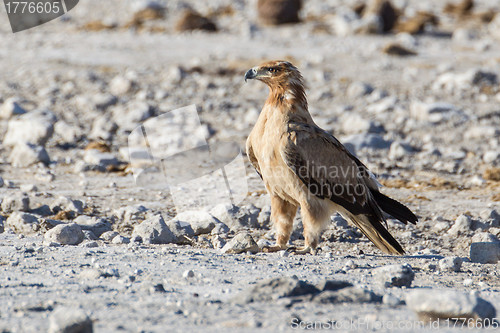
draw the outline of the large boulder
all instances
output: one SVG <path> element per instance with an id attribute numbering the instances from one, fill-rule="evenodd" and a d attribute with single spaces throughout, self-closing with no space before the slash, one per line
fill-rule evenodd
<path id="1" fill-rule="evenodd" d="M 300 21 L 299 14 L 302 4 L 302 0 L 259 0 L 257 4 L 257 9 L 259 18 L 262 23 L 270 25 L 276 25 L 290 23 L 296 23 Z"/>
<path id="2" fill-rule="evenodd" d="M 161 215 L 154 215 L 134 227 L 132 235 L 132 238 L 139 236 L 145 244 L 164 244 L 171 243 L 175 242 L 177 238 L 168 227 L 165 222 Z"/>
<path id="3" fill-rule="evenodd" d="M 48 243 L 57 243 L 63 245 L 76 245 L 82 242 L 84 238 L 84 235 L 80 226 L 74 223 L 68 224 L 61 224 L 57 225 L 45 233 L 44 240 Z"/>
<path id="4" fill-rule="evenodd" d="M 54 124 L 58 118 L 49 110 L 36 110 L 22 115 L 17 118 L 11 119 L 8 124 L 7 132 L 2 143 L 7 146 L 14 146 L 19 143 L 31 143 L 31 144 L 44 146 L 46 142 L 50 139 L 54 131 Z"/>

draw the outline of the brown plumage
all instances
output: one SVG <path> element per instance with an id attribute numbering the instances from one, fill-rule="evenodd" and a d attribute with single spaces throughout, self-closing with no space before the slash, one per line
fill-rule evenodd
<path id="1" fill-rule="evenodd" d="M 382 211 L 405 223 L 416 223 L 417 218 L 407 207 L 379 192 L 376 180 L 363 163 L 347 151 L 345 147 L 334 137 L 317 126 L 309 113 L 303 80 L 299 71 L 291 63 L 284 61 L 272 61 L 250 69 L 245 75 L 245 79 L 257 79 L 267 84 L 270 90 L 269 95 L 255 126 L 248 137 L 246 146 L 249 159 L 263 180 L 271 199 L 271 219 L 276 230 L 276 245 L 265 249 L 270 252 L 286 249 L 293 225 L 293 220 L 297 210 L 300 205 L 306 246 L 297 253 L 315 252 L 322 232 L 333 213 L 338 212 L 355 225 L 381 250 L 390 254 L 403 254 L 404 250 L 383 225 L 384 219 Z"/>

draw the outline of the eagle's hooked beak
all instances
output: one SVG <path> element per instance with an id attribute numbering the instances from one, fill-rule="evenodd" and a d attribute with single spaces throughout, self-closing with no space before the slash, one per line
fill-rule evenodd
<path id="1" fill-rule="evenodd" d="M 257 70 L 254 68 L 251 69 L 246 72 L 244 79 L 245 77 L 245 81 L 246 83 L 248 79 L 253 79 L 257 77 Z"/>

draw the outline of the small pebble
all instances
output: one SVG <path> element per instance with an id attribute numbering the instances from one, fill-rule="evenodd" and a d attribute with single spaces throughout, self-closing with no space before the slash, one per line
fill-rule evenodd
<path id="1" fill-rule="evenodd" d="M 184 271 L 182 276 L 185 278 L 190 278 L 194 277 L 194 272 L 191 270 L 188 270 Z"/>
<path id="2" fill-rule="evenodd" d="M 382 299 L 382 303 L 391 307 L 395 307 L 401 304 L 401 300 L 397 297 L 391 294 L 385 294 Z"/>
<path id="3" fill-rule="evenodd" d="M 359 266 L 351 259 L 349 259 L 349 260 L 345 262 L 344 267 L 343 269 L 347 271 L 347 270 L 351 270 L 356 268 Z"/>

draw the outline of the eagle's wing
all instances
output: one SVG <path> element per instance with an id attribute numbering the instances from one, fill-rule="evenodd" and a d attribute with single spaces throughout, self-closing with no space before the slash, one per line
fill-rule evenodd
<path id="1" fill-rule="evenodd" d="M 281 152 L 284 161 L 304 183 L 312 194 L 322 199 L 327 198 L 340 205 L 355 214 L 366 212 L 370 208 L 370 200 L 373 200 L 370 194 L 374 184 L 370 179 L 370 175 L 366 167 L 350 153 L 346 149 L 337 139 L 316 126 L 302 123 L 289 123 L 287 140 Z"/>
<path id="2" fill-rule="evenodd" d="M 251 144 L 247 144 L 246 149 L 248 158 L 253 166 L 254 167 L 261 178 L 262 180 L 262 176 L 259 164 L 257 158 L 256 158 L 252 147 Z"/>
<path id="3" fill-rule="evenodd" d="M 286 141 L 282 147 L 281 154 L 285 162 L 308 188 L 311 194 L 323 199 L 329 199 L 338 205 L 344 208 L 352 222 L 374 243 L 383 250 L 389 253 L 404 253 L 403 249 L 384 227 L 381 222 L 385 222 L 382 213 L 373 193 L 377 192 L 376 196 L 386 197 L 380 193 L 367 168 L 351 154 L 345 148 L 338 140 L 315 125 L 300 123 L 289 123 Z M 409 211 L 407 208 L 393 200 L 395 202 Z"/>

